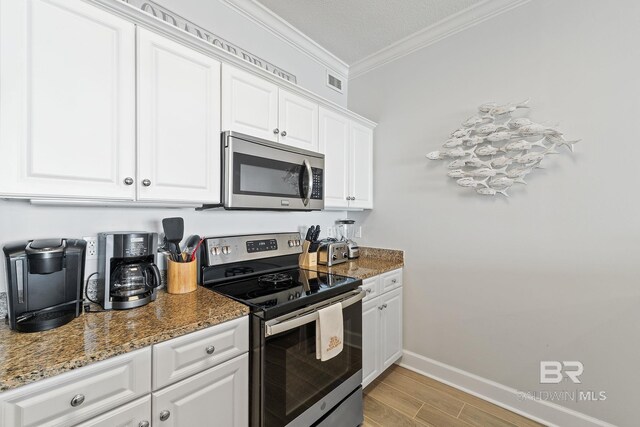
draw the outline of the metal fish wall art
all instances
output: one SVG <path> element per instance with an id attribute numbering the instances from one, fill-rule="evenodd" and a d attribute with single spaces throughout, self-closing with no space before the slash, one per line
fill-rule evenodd
<path id="1" fill-rule="evenodd" d="M 478 113 L 461 122 L 462 127 L 453 131 L 443 145 L 444 150 L 430 152 L 425 156 L 431 160 L 451 159 L 447 165 L 449 177 L 455 179 L 459 186 L 472 189 L 478 194 L 488 196 L 502 195 L 508 197 L 507 191 L 515 184 L 526 184 L 525 179 L 534 169 L 539 168 L 547 155 L 559 153 L 558 149 L 566 147 L 570 153 L 581 139 L 569 140 L 554 126 L 537 123 L 526 117 L 513 117 L 523 111 L 530 111 L 529 100 L 517 103 L 499 104 L 492 101 L 478 106 Z"/>

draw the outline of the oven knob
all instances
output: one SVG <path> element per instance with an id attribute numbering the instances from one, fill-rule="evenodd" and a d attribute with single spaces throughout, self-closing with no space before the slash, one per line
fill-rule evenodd
<path id="1" fill-rule="evenodd" d="M 301 244 L 301 240 L 296 240 L 296 246 L 300 246 Z"/>
<path id="2" fill-rule="evenodd" d="M 217 247 L 212 247 L 212 253 L 215 255 L 219 255 L 221 251 L 220 252 L 220 247 L 215 246 Z"/>
<path id="3" fill-rule="evenodd" d="M 337 254 L 333 254 L 332 257 L 333 260 L 337 260 L 338 259 L 338 255 Z"/>
<path id="4" fill-rule="evenodd" d="M 292 294 L 289 294 L 288 299 L 290 301 L 294 299 L 296 297 Z"/>
<path id="5" fill-rule="evenodd" d="M 295 245 L 295 241 L 293 240 L 289 240 L 288 243 L 289 247 L 293 247 Z"/>
<path id="6" fill-rule="evenodd" d="M 342 255 L 342 256 L 344 259 L 348 258 L 348 254 L 347 252 L 343 252 Z"/>
<path id="7" fill-rule="evenodd" d="M 224 254 L 228 254 L 230 253 L 230 249 L 229 246 L 223 246 L 222 249 L 222 253 Z"/>

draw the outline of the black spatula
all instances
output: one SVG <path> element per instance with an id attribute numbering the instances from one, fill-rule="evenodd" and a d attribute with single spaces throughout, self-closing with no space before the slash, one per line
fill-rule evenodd
<path id="1" fill-rule="evenodd" d="M 180 243 L 183 238 L 184 232 L 184 220 L 180 217 L 174 217 L 172 218 L 166 218 L 162 220 L 162 222 L 166 240 L 170 244 L 169 248 L 173 261 L 178 262 L 182 262 L 183 260 L 180 250 Z"/>

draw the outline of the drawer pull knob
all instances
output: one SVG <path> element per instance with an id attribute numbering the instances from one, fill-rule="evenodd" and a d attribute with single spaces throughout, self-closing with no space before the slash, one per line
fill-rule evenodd
<path id="1" fill-rule="evenodd" d="M 273 131 L 274 134 L 278 134 L 280 132 L 278 128 L 275 128 Z"/>
<path id="2" fill-rule="evenodd" d="M 394 284 L 397 283 L 397 279 L 393 278 L 395 279 L 393 279 L 390 281 Z"/>
<path id="3" fill-rule="evenodd" d="M 385 302 L 382 307 L 386 309 L 387 308 L 387 304 Z"/>
<path id="4" fill-rule="evenodd" d="M 170 416 L 170 411 L 166 410 L 164 410 L 160 412 L 160 421 L 166 421 Z"/>
<path id="5" fill-rule="evenodd" d="M 214 353 L 215 349 L 215 347 L 213 346 L 208 346 L 206 349 L 206 353 L 210 355 Z"/>
<path id="6" fill-rule="evenodd" d="M 150 425 L 150 423 L 148 421 L 144 420 L 139 423 L 138 427 L 149 427 Z"/>
<path id="7" fill-rule="evenodd" d="M 286 131 L 282 131 L 281 134 L 281 136 L 285 137 L 287 134 L 287 132 Z"/>
<path id="8" fill-rule="evenodd" d="M 70 403 L 72 407 L 77 407 L 81 405 L 85 400 L 85 396 L 81 394 L 76 394 L 72 399 Z"/>
<path id="9" fill-rule="evenodd" d="M 369 294 L 373 291 L 372 290 L 371 288 L 367 289 L 366 288 L 366 293 Z"/>
<path id="10" fill-rule="evenodd" d="M 384 308 L 384 306 L 379 306 L 378 308 L 379 310 L 383 310 Z"/>
<path id="11" fill-rule="evenodd" d="M 151 181 L 148 179 L 144 179 L 142 182 L 143 186 L 148 187 L 151 185 Z"/>
<path id="12" fill-rule="evenodd" d="M 133 178 L 129 177 L 126 177 L 124 180 L 125 185 L 132 185 L 134 182 Z"/>

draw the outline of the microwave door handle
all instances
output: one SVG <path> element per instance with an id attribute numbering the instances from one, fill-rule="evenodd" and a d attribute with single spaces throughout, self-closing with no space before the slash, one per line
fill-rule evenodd
<path id="1" fill-rule="evenodd" d="M 312 193 L 313 189 L 313 177 L 311 165 L 307 159 L 303 159 L 303 165 L 305 168 L 305 170 L 307 178 L 308 185 L 307 187 L 307 191 L 303 200 L 303 204 L 306 206 L 308 205 L 311 198 Z"/>
<path id="2" fill-rule="evenodd" d="M 320 303 L 310 310 L 305 314 L 299 315 L 294 317 L 289 320 L 285 320 L 281 321 L 277 318 L 271 321 L 266 322 L 265 327 L 265 337 L 267 337 L 291 330 L 315 321 L 318 319 L 318 311 L 322 308 L 328 307 L 333 304 L 328 304 Z M 366 294 L 364 291 L 358 290 L 350 297 L 335 303 L 341 304 L 343 309 L 350 306 L 363 299 Z"/>

